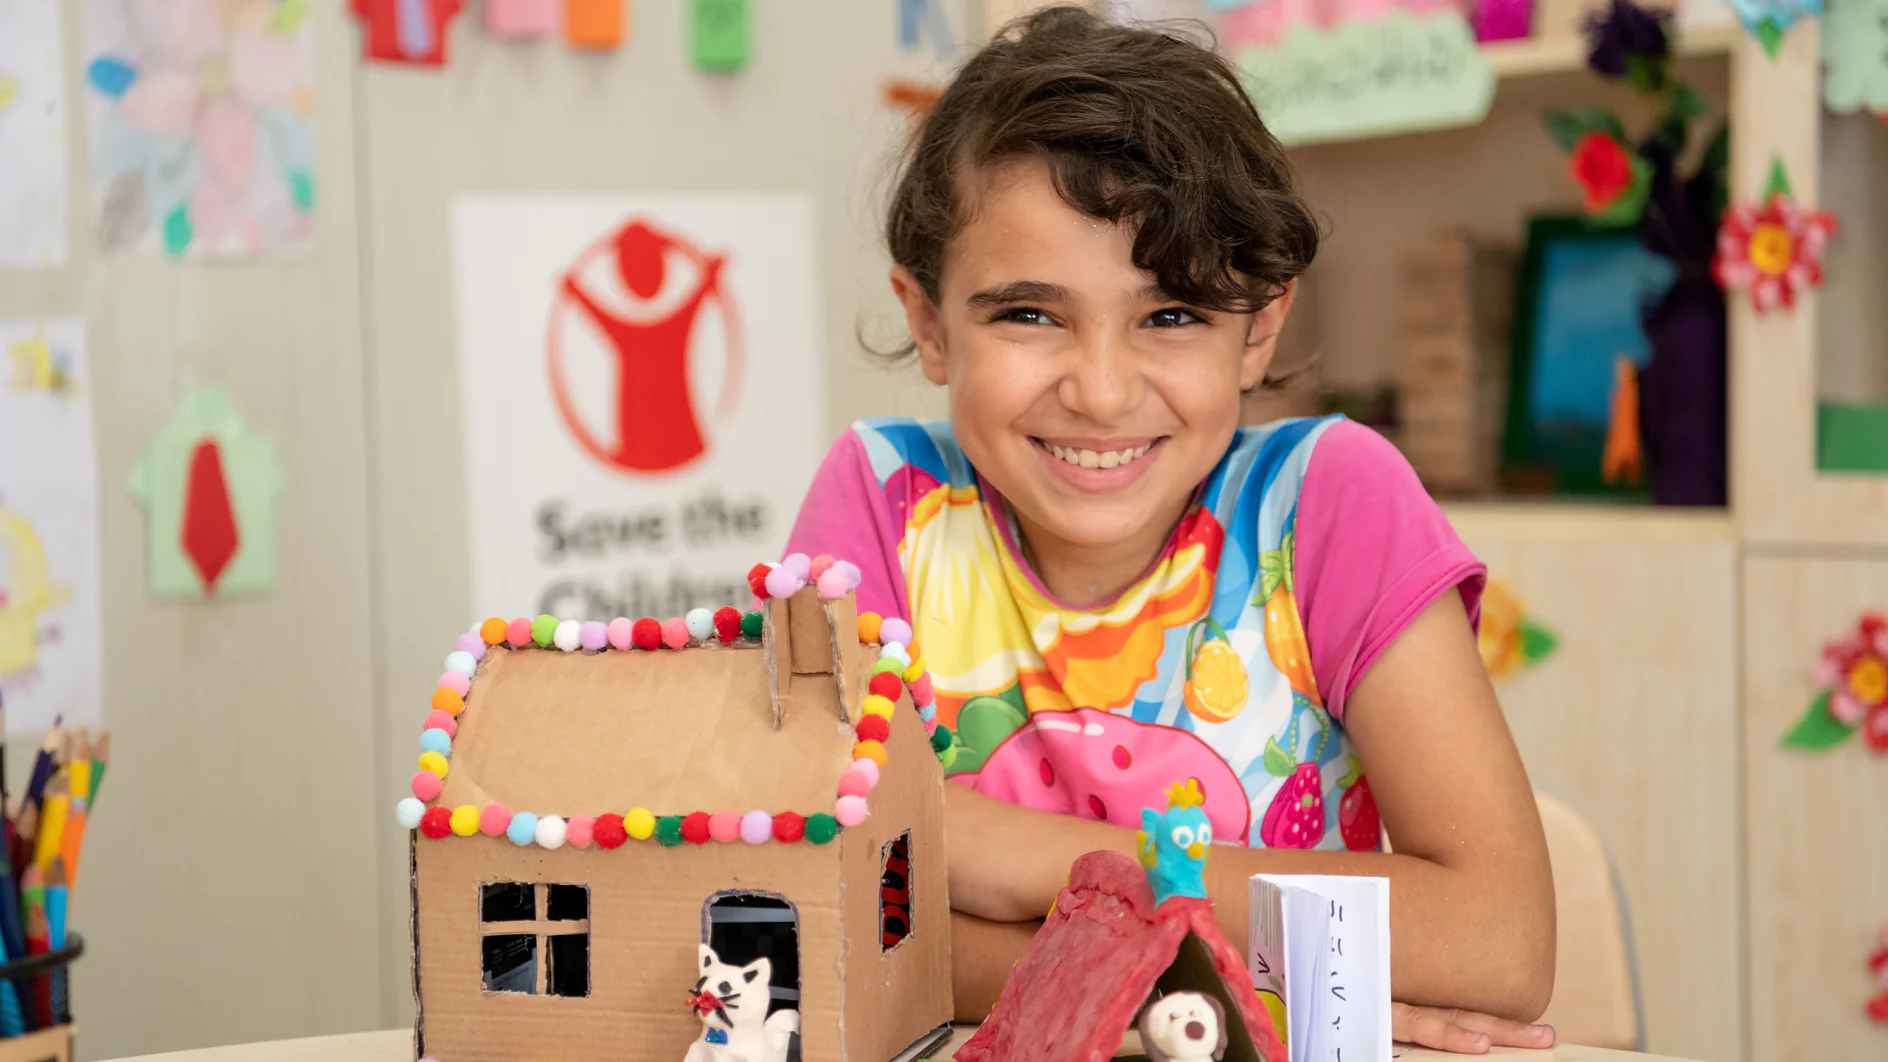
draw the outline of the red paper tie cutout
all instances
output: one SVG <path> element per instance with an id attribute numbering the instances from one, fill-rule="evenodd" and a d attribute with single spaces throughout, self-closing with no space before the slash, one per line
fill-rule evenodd
<path id="1" fill-rule="evenodd" d="M 181 524 L 181 549 L 194 565 L 203 583 L 206 595 L 214 593 L 216 583 L 239 547 L 240 537 L 224 474 L 219 445 L 214 438 L 206 437 L 198 442 L 192 454 L 185 484 L 185 494 Z"/>

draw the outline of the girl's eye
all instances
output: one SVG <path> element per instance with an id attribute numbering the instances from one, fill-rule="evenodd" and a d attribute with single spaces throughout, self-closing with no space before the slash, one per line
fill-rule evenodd
<path id="1" fill-rule="evenodd" d="M 1204 318 L 1190 310 L 1178 307 L 1170 307 L 1153 312 L 1146 321 L 1150 326 L 1158 328 L 1173 328 L 1193 324 L 1205 323 Z"/>
<path id="2" fill-rule="evenodd" d="M 1001 311 L 993 318 L 993 322 L 1008 322 L 1029 325 L 1045 325 L 1053 323 L 1046 312 L 1039 309 L 1028 307 L 1019 307 Z"/>
<path id="3" fill-rule="evenodd" d="M 1196 839 L 1199 844 L 1206 845 L 1211 845 L 1213 836 L 1210 824 L 1204 824 L 1199 827 Z"/>
<path id="4" fill-rule="evenodd" d="M 1190 848 L 1195 841 L 1194 831 L 1191 827 L 1181 826 L 1175 828 L 1172 832 L 1171 837 L 1174 843 L 1181 848 Z"/>

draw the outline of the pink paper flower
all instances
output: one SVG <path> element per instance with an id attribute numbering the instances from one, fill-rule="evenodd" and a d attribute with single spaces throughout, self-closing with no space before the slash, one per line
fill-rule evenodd
<path id="1" fill-rule="evenodd" d="M 1778 306 L 1793 308 L 1797 291 L 1821 285 L 1823 251 L 1835 228 L 1835 219 L 1829 212 L 1803 209 L 1786 192 L 1772 191 L 1762 206 L 1738 203 L 1726 210 L 1719 232 L 1713 271 L 1719 285 L 1727 289 L 1747 289 L 1759 314 Z"/>

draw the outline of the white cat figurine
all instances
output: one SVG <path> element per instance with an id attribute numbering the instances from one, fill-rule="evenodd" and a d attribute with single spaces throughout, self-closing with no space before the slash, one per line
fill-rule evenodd
<path id="1" fill-rule="evenodd" d="M 700 975 L 687 1004 L 699 1015 L 704 1026 L 703 1035 L 690 1046 L 683 1062 L 785 1062 L 791 1036 L 799 1031 L 798 1010 L 781 1010 L 769 1016 L 771 963 L 765 956 L 742 968 L 724 964 L 707 944 L 699 946 Z"/>

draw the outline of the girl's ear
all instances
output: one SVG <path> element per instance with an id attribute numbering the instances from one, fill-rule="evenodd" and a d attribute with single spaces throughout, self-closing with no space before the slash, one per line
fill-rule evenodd
<path id="1" fill-rule="evenodd" d="M 1276 351 L 1278 339 L 1295 298 L 1298 280 L 1295 278 L 1285 284 L 1281 293 L 1262 309 L 1252 315 L 1245 341 L 1240 368 L 1240 391 L 1250 391 L 1262 382 Z"/>
<path id="2" fill-rule="evenodd" d="M 923 374 L 931 383 L 941 386 L 948 385 L 948 376 L 945 362 L 940 311 L 908 268 L 895 264 L 890 274 L 891 284 L 905 311 L 909 330 L 917 349 Z"/>

